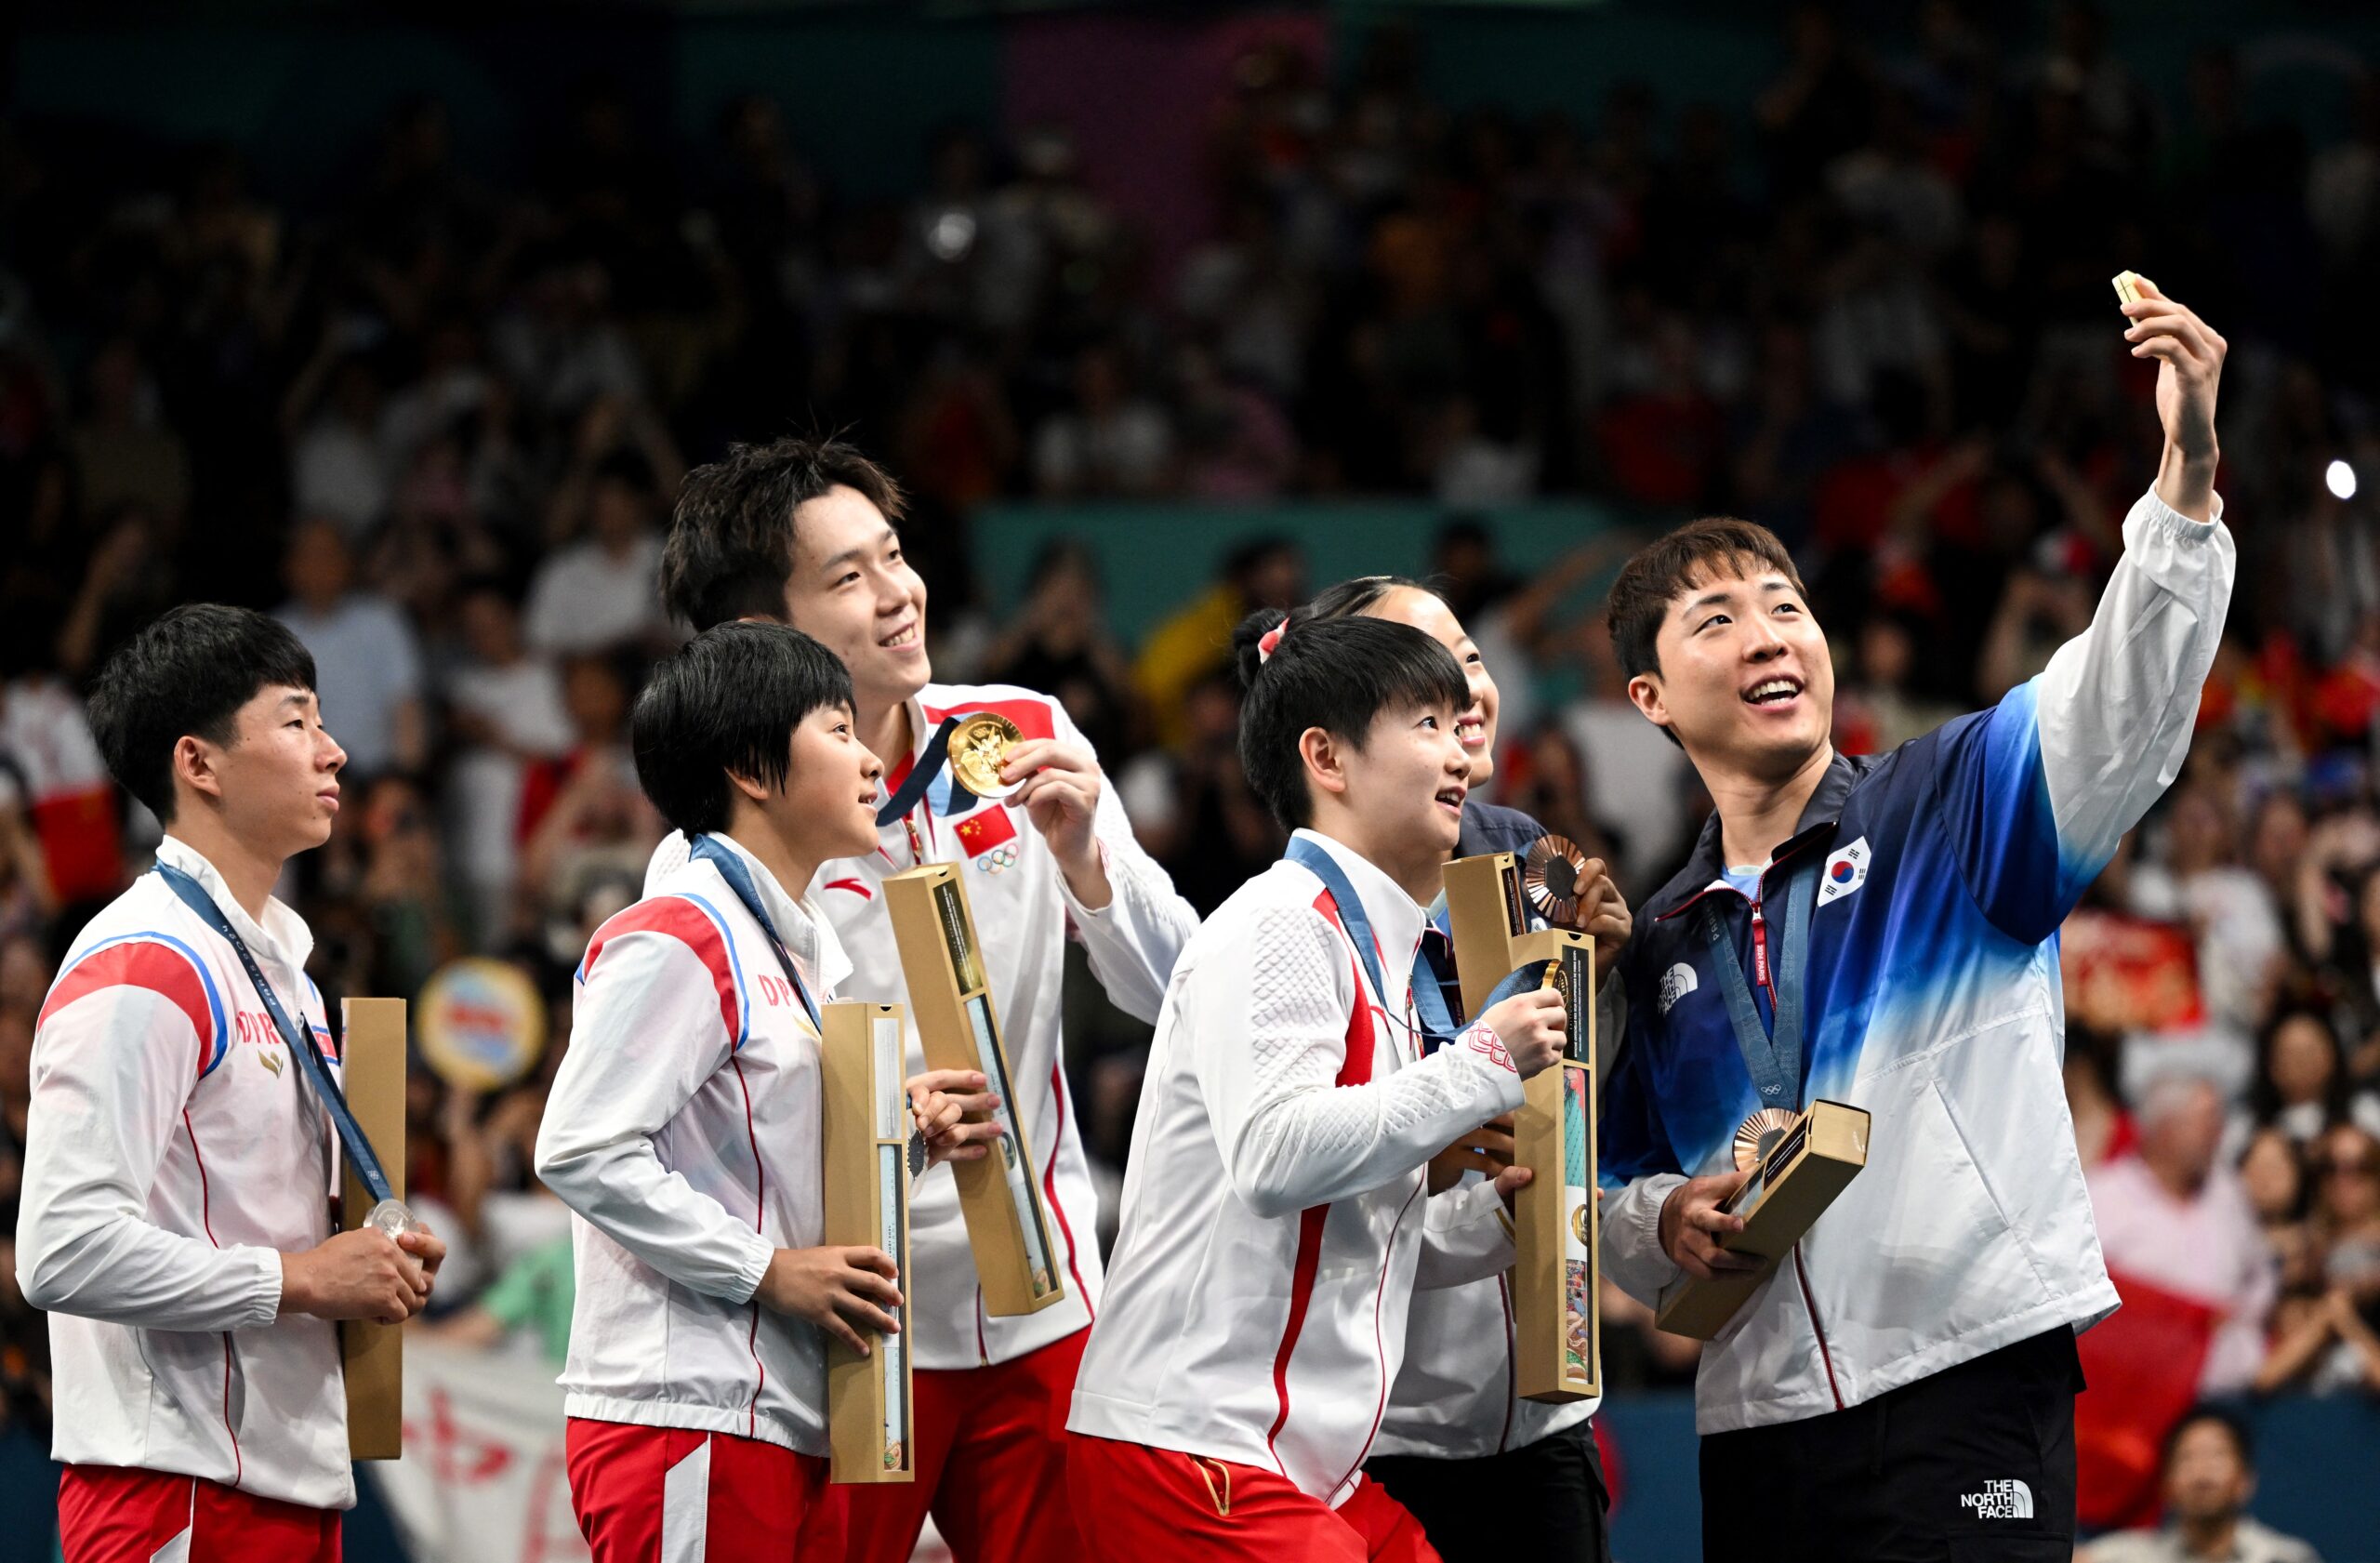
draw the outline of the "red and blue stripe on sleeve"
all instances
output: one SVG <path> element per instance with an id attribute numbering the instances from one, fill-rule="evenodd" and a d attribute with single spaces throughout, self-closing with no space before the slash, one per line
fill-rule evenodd
<path id="1" fill-rule="evenodd" d="M 88 949 L 58 977 L 43 1005 L 37 1025 L 46 1026 L 51 1018 L 81 1000 L 107 988 L 130 987 L 149 990 L 169 1000 L 189 1018 L 197 1040 L 197 1076 L 203 1078 L 222 1063 L 231 1036 L 225 1007 L 213 977 L 196 952 L 180 941 L 159 932 L 142 932 L 119 937 Z"/>
<path id="2" fill-rule="evenodd" d="M 655 934 L 677 939 L 692 950 L 709 973 L 717 992 L 721 1017 L 734 1049 L 740 1050 L 747 1036 L 748 1005 L 744 1001 L 744 985 L 738 960 L 721 914 L 698 896 L 683 893 L 657 895 L 635 904 L 606 921 L 594 935 L 575 978 L 583 987 L 604 951 L 614 940 L 634 934 Z"/>

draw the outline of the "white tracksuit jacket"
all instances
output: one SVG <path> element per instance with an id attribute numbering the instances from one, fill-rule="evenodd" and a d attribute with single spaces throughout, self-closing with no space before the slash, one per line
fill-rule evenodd
<path id="1" fill-rule="evenodd" d="M 1066 1281 L 1065 1300 L 1031 1315 L 997 1318 L 985 1313 L 952 1174 L 938 1165 L 919 1179 L 911 1202 L 911 1348 L 917 1367 L 947 1371 L 1006 1361 L 1075 1333 L 1091 1322 L 1101 1293 L 1096 1192 L 1064 1077 L 1062 1027 L 1064 942 L 1070 930 L 1082 940 L 1094 974 L 1117 1006 L 1144 1021 L 1156 1020 L 1176 957 L 1197 925 L 1197 916 L 1136 841 L 1112 785 L 1103 788 L 1095 825 L 1114 897 L 1104 908 L 1087 909 L 1071 894 L 1045 840 L 1021 809 L 983 801 L 953 819 L 946 772 L 910 815 L 927 861 L 967 864 L 966 884 L 1019 1100 L 1012 1104 L 1033 1151 Z M 895 940 L 877 891 L 881 879 L 915 867 L 908 829 L 897 820 L 882 830 L 877 854 L 823 865 L 810 888 L 809 904 L 820 909 L 852 963 L 841 990 L 856 1000 L 908 1002 Z M 990 711 L 1010 717 L 1026 736 L 1085 742 L 1056 699 L 1012 686 L 928 685 L 909 707 L 917 749 L 908 757 L 885 756 L 889 797 L 945 715 Z M 656 851 L 646 886 L 686 858 L 686 843 L 674 834 Z M 906 1066 L 914 1074 L 927 1066 L 913 1034 Z"/>
<path id="2" fill-rule="evenodd" d="M 311 1317 L 280 1318 L 283 1253 L 313 1248 L 330 1238 L 333 1131 L 230 945 L 153 873 L 139 877 L 77 935 L 41 1010 L 33 1050 L 32 1102 L 18 1234 L 18 1279 L 30 1303 L 50 1313 L 57 1461 L 201 1477 L 259 1496 L 324 1509 L 354 1503 L 339 1347 L 334 1323 Z M 242 936 L 291 1017 L 313 1027 L 337 1068 L 322 998 L 303 974 L 312 937 L 294 911 L 271 901 L 261 928 L 236 905 L 219 875 L 198 853 L 168 835 L 157 856 L 197 879 Z"/>
<path id="3" fill-rule="evenodd" d="M 580 969 L 572 1039 L 552 1087 L 536 1149 L 537 1174 L 573 1211 L 576 1296 L 563 1384 L 567 1415 L 610 1422 L 730 1433 L 822 1456 L 827 1451 L 823 1339 L 813 1325 L 763 1308 L 753 1295 L 776 1248 L 816 1248 L 823 1240 L 820 1041 L 759 925 L 712 863 L 686 861 L 595 933 Z M 829 928 L 727 835 L 718 837 L 743 858 L 814 1000 L 826 1002 L 846 966 Z"/>
<path id="4" fill-rule="evenodd" d="M 1414 1286 L 1455 1286 L 1509 1267 L 1512 1232 L 1488 1185 L 1425 1199 L 1425 1161 L 1460 1133 L 1521 1104 L 1522 1083 L 1494 1035 L 1479 1027 L 1419 1061 L 1408 983 L 1425 913 L 1379 869 L 1329 838 L 1300 832 L 1330 852 L 1353 884 L 1380 943 L 1386 994 L 1374 993 L 1316 874 L 1286 860 L 1249 882 L 1209 919 L 1181 956 L 1161 1015 L 1141 1098 L 1108 1294 L 1085 1352 L 1068 1426 L 1076 1432 L 1273 1469 L 1333 1507 L 1354 1492 L 1406 1348 L 1408 1309 Z"/>
<path id="5" fill-rule="evenodd" d="M 2124 550 L 2088 629 L 1990 710 L 1960 718 L 1881 757 L 1837 757 L 1774 865 L 1824 856 L 1810 920 L 1803 1099 L 1835 1099 L 1871 1112 L 1868 1165 L 1703 1352 L 1698 1377 L 1698 1428 L 1708 1434 L 1828 1414 L 2051 1329 L 2085 1327 L 2115 1308 L 2061 1086 L 2064 1014 L 2056 933 L 2122 839 L 2179 773 L 2229 601 L 2236 553 L 2225 525 L 2184 518 L 2150 493 L 2135 502 L 2123 526 Z M 1715 818 L 1686 871 L 1641 908 L 1621 967 L 1630 1000 L 1627 1040 L 1602 1095 L 1605 1270 L 1624 1290 L 1648 1304 L 1678 1272 L 1658 1242 L 1660 1204 L 1684 1177 L 1731 1170 L 1734 1129 L 1760 1101 L 1730 1027 L 1716 960 L 1752 965 L 1749 905 L 1723 878 Z M 1715 910 L 1729 942 L 1714 947 L 1701 927 L 1702 907 Z"/>

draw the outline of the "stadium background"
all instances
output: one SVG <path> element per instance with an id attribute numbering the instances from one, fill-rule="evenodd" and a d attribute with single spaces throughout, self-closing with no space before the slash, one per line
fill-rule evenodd
<path id="1" fill-rule="evenodd" d="M 2069 1089 L 2096 1190 L 2127 1205 L 2126 1313 L 2097 1333 L 2083 1435 L 2103 1513 L 2136 1508 L 2162 1422 L 2200 1387 L 2245 1397 L 2261 1433 L 2259 1516 L 2347 1560 L 2380 1556 L 2380 829 L 2371 775 L 2380 695 L 2380 15 L 2355 4 L 1778 7 L 1753 3 L 1250 7 L 659 5 L 432 12 L 225 1 L 20 13 L 7 44 L 0 166 L 0 1462 L 1 1556 L 48 1557 L 44 1322 L 16 1296 L 9 1246 L 32 1021 L 63 941 L 154 839 L 96 770 L 75 691 L 113 642 L 169 603 L 210 597 L 283 612 L 315 649 L 356 804 L 288 889 L 317 930 L 325 992 L 412 995 L 444 960 L 478 951 L 516 962 L 549 996 L 557 1048 L 584 933 L 631 890 L 657 827 L 624 774 L 617 728 L 641 664 L 674 638 L 651 595 L 652 556 L 678 474 L 739 438 L 841 427 L 910 484 L 909 548 L 930 578 L 938 676 L 1010 678 L 1065 695 L 1152 849 L 1203 907 L 1278 850 L 1236 775 L 1218 631 L 1247 607 L 1360 571 L 1438 571 L 1505 690 L 1498 795 L 1616 858 L 1633 900 L 1667 877 L 1708 801 L 1625 706 L 1596 614 L 1612 568 L 1646 529 L 1713 509 L 1762 519 L 1796 548 L 1836 648 L 1845 746 L 1888 746 L 2027 677 L 2083 616 L 2157 447 L 2148 371 L 2122 357 L 2108 275 L 2137 267 L 2227 333 L 2223 481 L 2243 573 L 2188 771 L 2069 927 Z M 525 1175 L 537 1084 L 472 1097 L 419 1073 L 412 1177 L 469 1241 L 427 1333 L 536 1384 L 555 1344 L 558 1209 Z M 1616 1308 L 1608 1331 L 1619 1556 L 1644 1563 L 1694 1556 L 1688 1349 Z M 1080 982 L 1068 1065 L 1094 1156 L 1121 1157 L 1144 1037 Z M 486 1448 L 430 1417 L 416 1468 L 465 1486 Z M 354 1556 L 396 1555 L 377 1498 L 350 1530 Z M 2160 1169 L 2196 1192 L 2142 1198 Z"/>

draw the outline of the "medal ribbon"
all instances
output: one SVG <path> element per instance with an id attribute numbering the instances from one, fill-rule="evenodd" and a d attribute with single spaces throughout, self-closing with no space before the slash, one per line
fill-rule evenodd
<path id="1" fill-rule="evenodd" d="M 897 790 L 877 810 L 876 822 L 880 828 L 906 816 L 925 796 L 932 782 L 948 767 L 949 738 L 968 718 L 955 712 L 943 720 Z M 953 769 L 950 779 L 951 796 L 945 815 L 962 814 L 976 800 Z"/>
<path id="2" fill-rule="evenodd" d="M 1308 839 L 1292 838 L 1284 855 L 1287 860 L 1300 864 L 1320 879 L 1380 1001 L 1385 1005 L 1386 994 L 1380 948 L 1357 894 L 1329 853 Z M 1427 1054 L 1453 1038 L 1455 1024 L 1437 979 L 1421 949 L 1417 948 L 1409 979 L 1409 994 L 1420 1022 L 1422 1053 Z"/>
<path id="3" fill-rule="evenodd" d="M 689 857 L 710 862 L 760 927 L 783 972 L 799 999 L 812 1025 L 823 1039 L 822 1015 L 800 976 L 760 897 L 747 865 L 732 850 L 707 834 L 696 840 Z"/>
<path id="4" fill-rule="evenodd" d="M 333 1076 L 311 1028 L 295 1026 L 245 944 L 217 903 L 189 873 L 161 860 L 155 869 L 176 894 L 232 947 L 272 1022 L 329 1117 L 350 1166 L 377 1205 L 395 1198 L 383 1167 Z"/>
<path id="5" fill-rule="evenodd" d="M 800 976 L 759 894 L 747 865 L 732 850 L 707 834 L 697 839 L 690 853 L 690 858 L 710 862 L 760 927 L 787 979 L 792 987 L 820 1041 L 824 1041 L 823 1021 L 820 1010 Z M 927 1166 L 929 1152 L 921 1132 L 913 1121 L 906 1147 L 907 1170 L 913 1179 Z"/>
<path id="6" fill-rule="evenodd" d="M 1739 1048 L 1764 1106 L 1793 1109 L 1801 1103 L 1805 1023 L 1805 989 L 1811 919 L 1824 854 L 1805 850 L 1780 884 L 1785 906 L 1779 949 L 1773 964 L 1773 1028 L 1765 1026 L 1714 897 L 1706 895 L 1697 911 L 1704 937 L 1713 950 L 1713 962 Z"/>

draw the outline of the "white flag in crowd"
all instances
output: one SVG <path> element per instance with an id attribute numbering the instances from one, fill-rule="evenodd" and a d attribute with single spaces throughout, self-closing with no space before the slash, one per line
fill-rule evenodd
<path id="1" fill-rule="evenodd" d="M 573 1517 L 565 1464 L 563 1397 L 551 1368 L 539 1358 L 445 1347 L 415 1332 L 405 1342 L 403 1459 L 364 1465 L 378 1482 L 410 1556 L 427 1563 L 573 1563 L 590 1556 Z"/>

